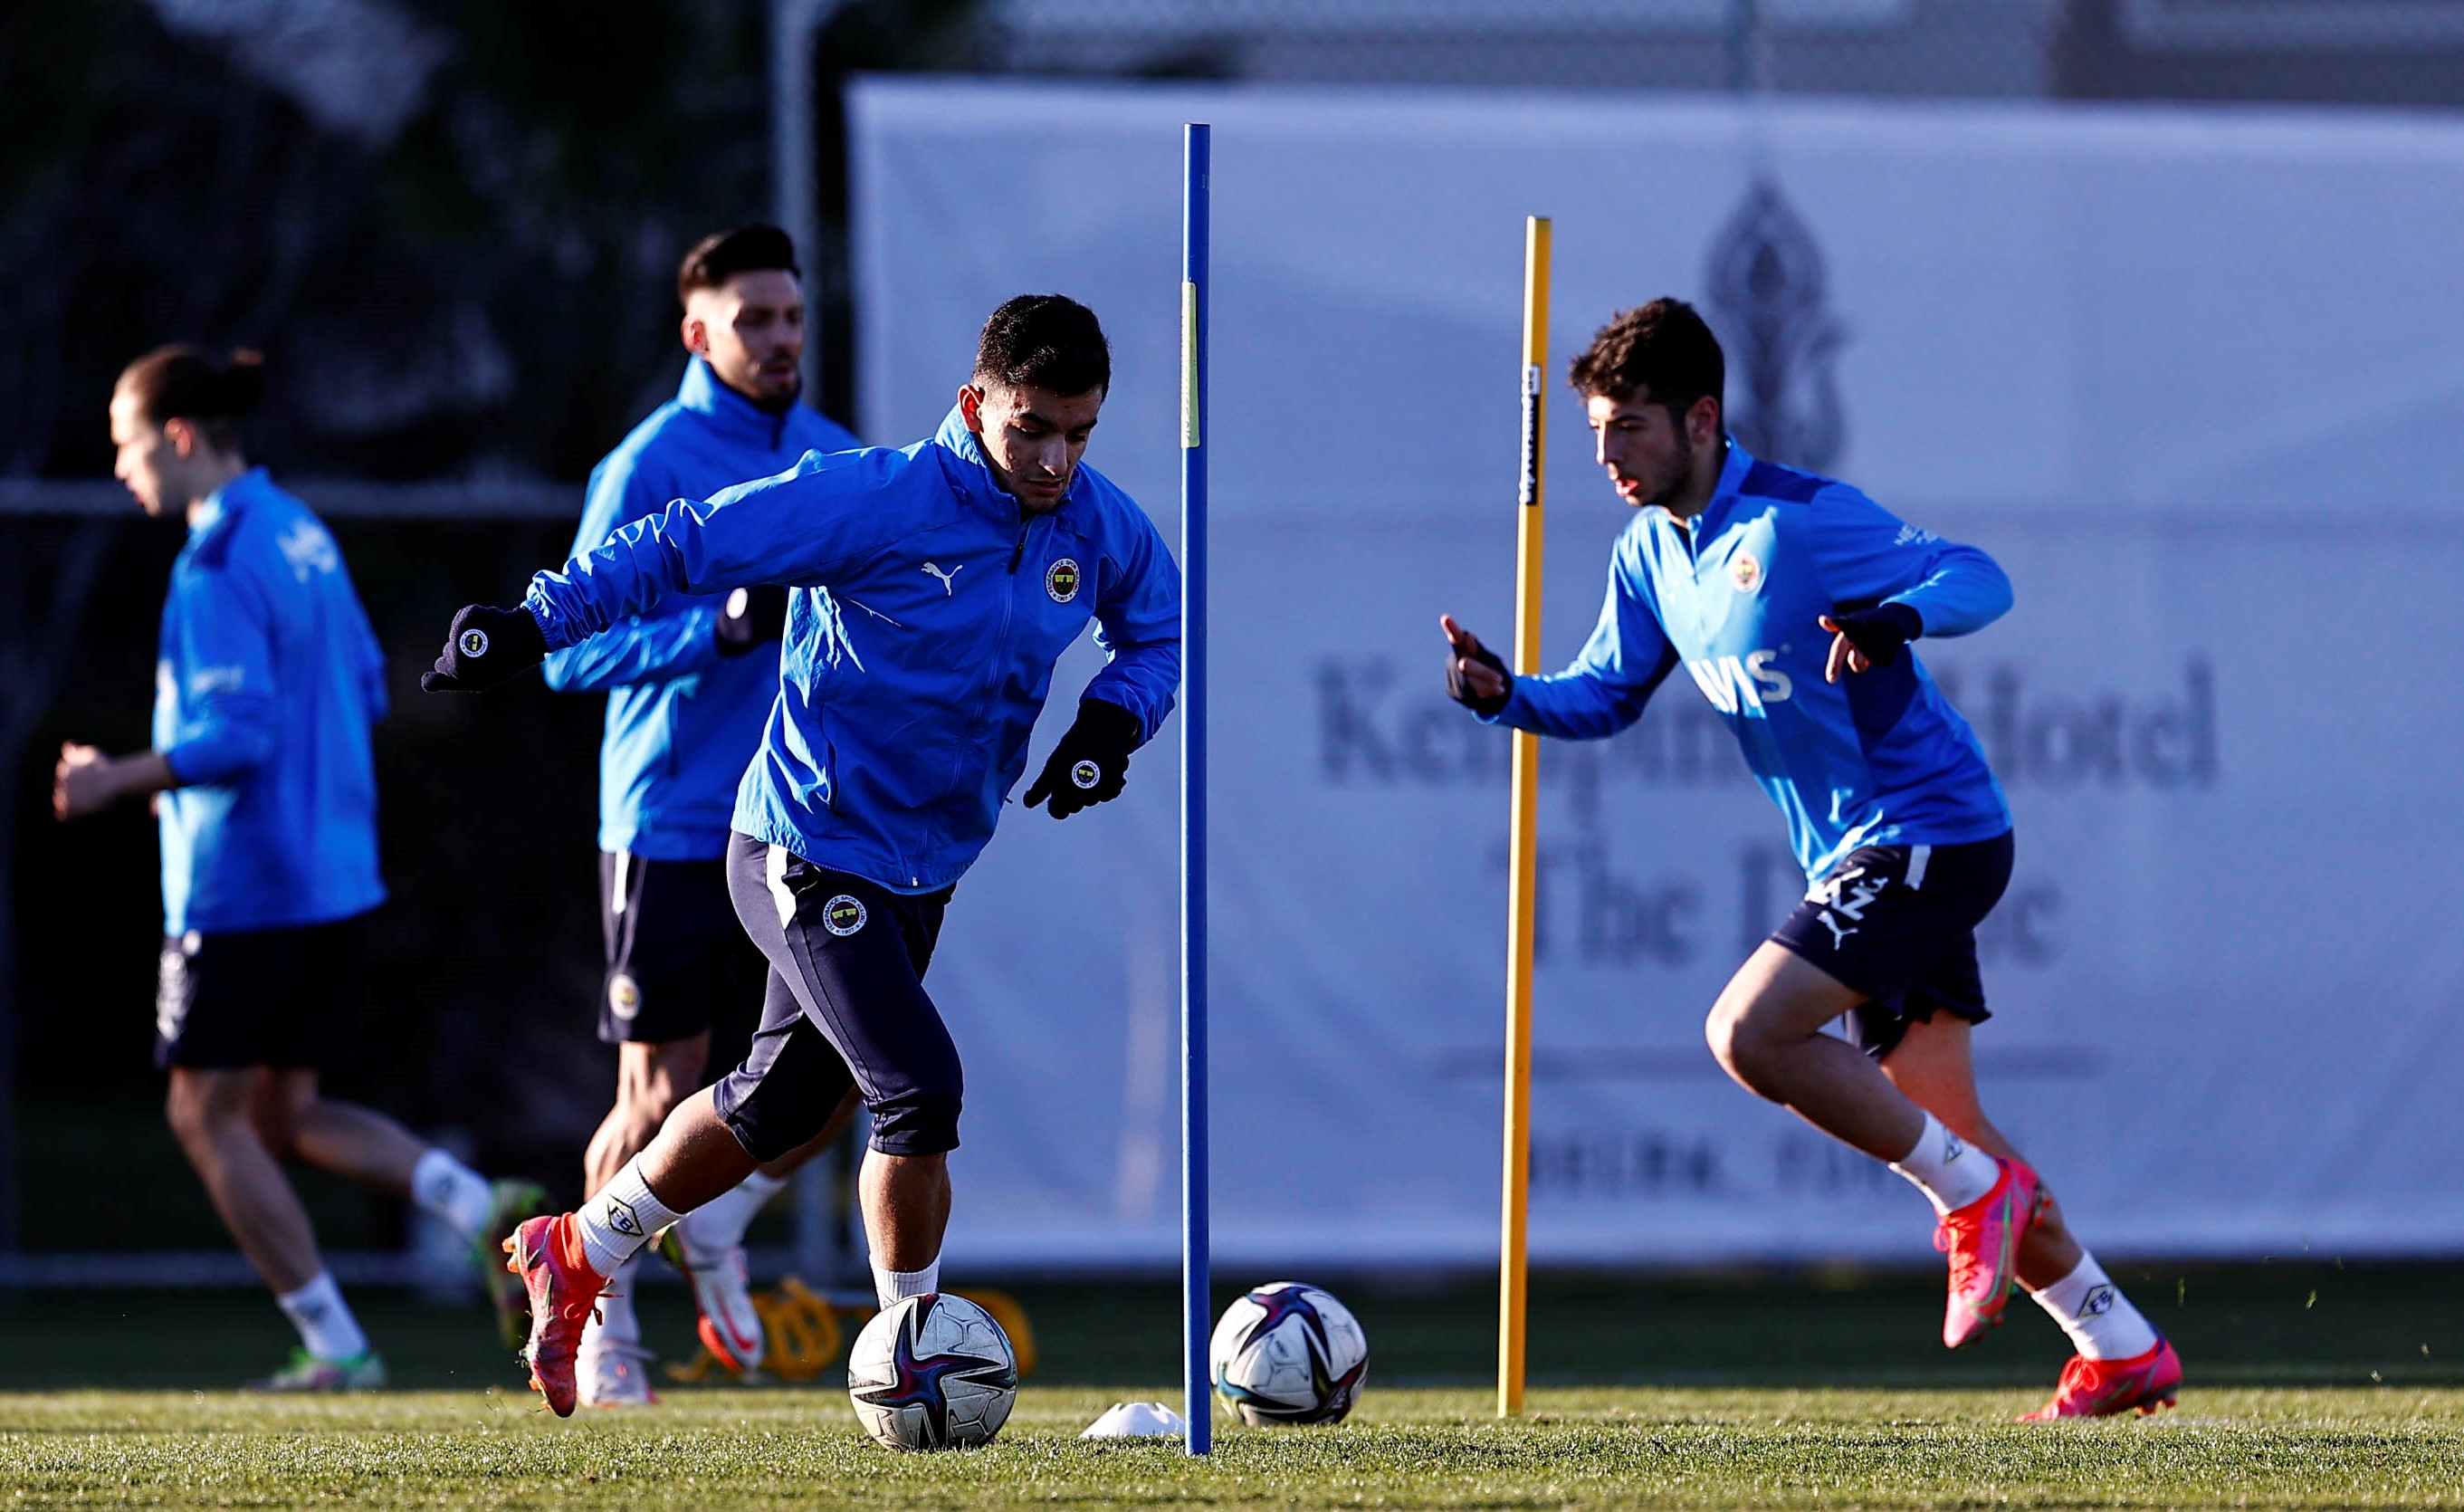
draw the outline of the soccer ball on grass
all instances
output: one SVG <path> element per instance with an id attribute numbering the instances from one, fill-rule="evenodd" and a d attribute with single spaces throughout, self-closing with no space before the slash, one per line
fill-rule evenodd
<path id="1" fill-rule="evenodd" d="M 1341 1420 L 1356 1402 L 1365 1378 L 1367 1350 L 1364 1333 L 1349 1310 L 1324 1290 L 1297 1282 L 1277 1280 L 1250 1291 L 1228 1306 L 1211 1336 L 1210 1367 L 1215 1392 L 1241 1420 L 1250 1425 L 1329 1423 Z"/>
<path id="2" fill-rule="evenodd" d="M 1014 1351 L 998 1323 L 979 1305 L 953 1294 L 931 1294 L 903 1300 L 869 1320 L 851 1346 L 848 1368 L 850 1397 L 860 1421 L 873 1439 L 891 1449 L 919 1450 L 976 1447 L 991 1442 L 1008 1417 L 1015 1400 L 1018 1373 Z"/>

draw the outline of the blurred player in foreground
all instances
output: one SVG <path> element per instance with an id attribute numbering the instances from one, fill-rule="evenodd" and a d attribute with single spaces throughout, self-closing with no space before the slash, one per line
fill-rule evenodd
<path id="1" fill-rule="evenodd" d="M 244 459 L 233 432 L 262 392 L 261 367 L 253 353 L 219 364 L 194 348 L 170 345 L 140 358 L 121 375 L 109 409 L 117 475 L 147 514 L 184 513 L 189 537 L 174 565 L 161 625 L 151 750 L 112 759 L 91 745 L 65 745 L 55 774 L 54 810 L 65 821 L 128 798 L 151 798 L 159 816 L 165 918 L 157 1005 L 158 1063 L 169 1070 L 167 1119 L 228 1227 L 300 1334 L 301 1347 L 261 1389 L 298 1392 L 383 1386 L 385 1368 L 320 1259 L 307 1216 L 277 1164 L 292 1159 L 415 1201 L 471 1241 L 509 1334 L 518 1331 L 519 1292 L 495 1279 L 490 1252 L 539 1198 L 528 1183 L 489 1182 L 379 1112 L 320 1097 L 318 1070 L 347 1057 L 361 1026 L 365 916 L 382 902 L 369 727 L 386 712 L 382 656 L 335 542 L 316 515 Z"/>
<path id="2" fill-rule="evenodd" d="M 532 1382 L 560 1415 L 575 1406 L 575 1340 L 608 1278 L 662 1230 L 817 1135 L 852 1083 L 874 1119 L 859 1189 L 879 1301 L 936 1292 L 963 1084 L 957 1051 L 922 982 L 954 885 L 981 852 L 1017 780 L 1058 658 L 1094 621 L 1109 657 L 1023 800 L 1062 818 L 1121 792 L 1130 756 L 1161 726 L 1179 678 L 1179 574 L 1155 526 L 1131 498 L 1081 460 L 1110 387 L 1110 349 L 1092 311 L 1060 296 L 1021 296 L 996 310 L 982 330 L 974 372 L 935 437 L 904 448 L 807 456 L 793 471 L 633 522 L 596 551 L 535 577 L 521 609 L 465 608 L 424 688 L 483 689 L 677 592 L 716 593 L 768 581 L 792 583 L 777 703 L 737 799 L 727 868 L 737 917 L 771 967 L 762 1023 L 746 1061 L 717 1085 L 683 1101 L 650 1144 L 576 1213 L 527 1221 L 509 1248 L 533 1299 Z"/>
<path id="3" fill-rule="evenodd" d="M 1970 1056 L 1970 1028 L 1988 1018 L 1973 933 L 2008 886 L 2013 856 L 2011 814 L 1975 738 L 1906 647 L 1919 636 L 1969 634 L 2008 611 L 2010 582 L 1985 553 L 1904 524 L 1849 485 L 1752 458 L 1724 433 L 1724 357 L 1712 333 L 1688 304 L 1663 299 L 1616 316 L 1571 367 L 1609 480 L 1639 514 L 1616 542 L 1602 617 L 1573 665 L 1554 676 L 1519 677 L 1449 616 L 1448 692 L 1485 720 L 1565 739 L 1604 739 L 1634 723 L 1656 687 L 1682 664 L 1735 733 L 1749 767 L 1785 814 L 1812 888 L 1799 907 L 1735 974 L 1711 1010 L 1705 1032 L 1716 1056 L 1737 1081 L 1906 1176 L 1938 1210 L 1937 1245 L 1950 1256 L 1945 1343 L 1956 1348 L 1999 1323 L 2013 1282 L 2025 1285 L 2076 1345 L 2054 1399 L 2031 1417 L 2103 1415 L 2172 1402 L 2183 1375 L 2177 1356 L 2069 1233 L 2049 1190 L 1980 1109 Z M 1844 1018 L 1848 1039 L 1822 1032 Z"/>
<path id="4" fill-rule="evenodd" d="M 675 594 L 549 656 L 545 680 L 558 691 L 609 694 L 601 764 L 600 880 L 606 969 L 599 1003 L 599 1036 L 618 1049 L 616 1099 L 586 1151 L 585 1194 L 596 1194 L 641 1150 L 682 1098 L 738 1062 L 759 1017 L 767 964 L 736 922 L 724 866 L 737 788 L 758 748 L 776 692 L 788 590 L 759 584 L 722 595 Z M 792 467 L 804 454 L 855 448 L 854 436 L 800 402 L 804 309 L 794 246 L 780 229 L 752 225 L 704 237 L 683 256 L 677 279 L 688 365 L 676 396 L 647 418 L 594 470 L 573 553 L 584 556 L 634 519 Z M 816 1146 L 837 1134 L 853 1109 L 853 1096 L 817 1142 L 761 1168 L 671 1230 L 665 1249 L 693 1280 L 704 1345 L 740 1374 L 754 1371 L 763 1356 L 763 1326 L 750 1296 L 742 1239 L 754 1215 Z M 629 1285 L 638 1258 L 613 1277 L 581 1345 L 578 1387 L 582 1406 L 619 1407 L 654 1402 Z"/>

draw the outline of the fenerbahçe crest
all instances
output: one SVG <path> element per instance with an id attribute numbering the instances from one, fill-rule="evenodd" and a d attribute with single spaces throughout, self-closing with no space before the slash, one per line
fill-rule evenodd
<path id="1" fill-rule="evenodd" d="M 867 922 L 867 911 L 862 901 L 850 895 L 842 894 L 833 897 L 824 905 L 823 923 L 831 935 L 842 937 L 851 936 L 861 930 Z"/>
<path id="2" fill-rule="evenodd" d="M 1081 570 L 1074 559 L 1065 557 L 1052 563 L 1045 575 L 1045 586 L 1048 596 L 1056 603 L 1066 604 L 1073 600 L 1081 586 Z"/>
<path id="3" fill-rule="evenodd" d="M 1751 594 L 1762 581 L 1762 567 L 1758 559 L 1749 550 L 1739 548 L 1729 562 L 1728 574 L 1739 593 Z"/>

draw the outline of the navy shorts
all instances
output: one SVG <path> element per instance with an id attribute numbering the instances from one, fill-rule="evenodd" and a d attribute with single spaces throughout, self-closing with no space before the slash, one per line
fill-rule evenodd
<path id="1" fill-rule="evenodd" d="M 852 1084 L 873 1118 L 871 1147 L 886 1154 L 923 1155 L 954 1149 L 964 1083 L 956 1046 L 923 984 L 952 890 L 907 896 L 738 834 L 731 842 L 728 876 L 739 920 L 771 967 L 760 1026 L 741 1065 L 716 1086 L 715 1110 L 757 1161 L 776 1160 L 818 1135 Z"/>
<path id="2" fill-rule="evenodd" d="M 312 925 L 208 934 L 193 930 L 164 938 L 159 959 L 155 1064 L 160 1068 L 235 1070 L 261 1067 L 324 1069 L 347 1062 L 359 1037 L 364 994 L 364 916 Z"/>
<path id="3" fill-rule="evenodd" d="M 1988 1019 L 1974 931 L 1999 901 L 2011 878 L 2014 850 L 2011 833 L 1988 840 L 1965 844 L 1866 847 L 1853 851 L 1818 881 L 1771 939 L 1868 998 L 1848 1015 L 1849 1038 L 1877 1060 L 1888 1057 L 1909 1027 L 1944 1011 L 1972 1023 Z"/>
<path id="4" fill-rule="evenodd" d="M 710 1064 L 724 1068 L 739 1060 L 759 1018 L 768 968 L 765 959 L 747 938 L 731 901 L 724 860 L 653 860 L 627 853 L 601 853 L 599 872 L 605 969 L 599 1005 L 598 1033 L 604 1043 L 671 1043 L 708 1032 L 713 1035 Z"/>

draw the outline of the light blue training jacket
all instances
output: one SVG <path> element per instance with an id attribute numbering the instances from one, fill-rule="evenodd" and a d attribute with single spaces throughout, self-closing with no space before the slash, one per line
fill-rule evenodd
<path id="1" fill-rule="evenodd" d="M 738 782 L 758 746 L 778 687 L 777 655 L 765 646 L 730 658 L 719 655 L 715 632 L 724 596 L 679 594 L 550 656 L 543 669 L 549 686 L 564 693 L 608 693 L 601 759 L 599 848 L 657 860 L 709 860 L 724 857 Z M 834 452 L 861 444 L 840 425 L 799 403 L 780 412 L 765 411 L 717 379 L 704 359 L 691 358 L 675 397 L 646 418 L 594 469 L 572 552 L 579 557 L 604 544 L 619 527 L 681 499 L 704 500 L 732 485 L 777 473 L 810 451 Z"/>
<path id="2" fill-rule="evenodd" d="M 192 511 L 187 542 L 173 565 L 160 629 L 152 744 L 186 786 L 161 794 L 159 821 L 165 934 L 237 932 L 334 922 L 369 911 L 386 897 L 379 870 L 370 728 L 388 709 L 382 654 L 336 543 L 318 517 L 256 468 L 232 480 Z"/>
<path id="3" fill-rule="evenodd" d="M 1795 856 L 1815 880 L 1859 845 L 1964 844 L 1993 838 L 2013 827 L 2009 809 L 1973 733 L 1928 676 L 1911 646 L 1891 665 L 1823 681 L 1832 636 L 1816 621 L 1834 611 L 1898 602 L 1917 611 L 1927 637 L 1969 634 L 2006 613 L 2013 598 L 2007 575 L 1986 553 L 1903 523 L 1853 486 L 1756 459 L 1731 441 L 1713 499 L 1691 523 L 1647 505 L 1617 539 L 1601 619 L 1571 667 L 1555 675 L 1518 678 L 1497 722 L 1552 736 L 1596 740 L 1634 723 L 1656 686 L 1682 663 L 1733 733 L 1757 781 L 1786 815 Z"/>
<path id="4" fill-rule="evenodd" d="M 1030 516 L 996 481 L 955 409 L 935 438 L 907 447 L 809 455 L 784 474 L 725 490 L 705 503 L 682 500 L 621 529 L 603 546 L 534 578 L 525 600 L 552 651 L 575 644 L 678 591 L 708 594 L 763 581 L 794 584 L 774 708 L 737 793 L 733 829 L 809 860 L 908 894 L 954 884 L 981 852 L 1025 763 L 1029 735 L 1048 693 L 1054 662 L 1093 620 L 1109 660 L 1084 692 L 1128 709 L 1150 740 L 1171 710 L 1180 674 L 1178 569 L 1150 519 L 1125 492 L 1084 464 L 1057 509 Z"/>

